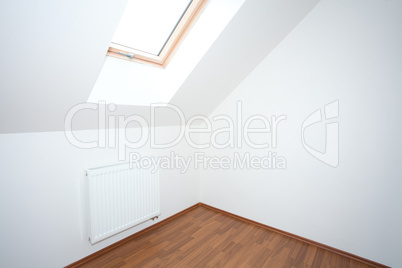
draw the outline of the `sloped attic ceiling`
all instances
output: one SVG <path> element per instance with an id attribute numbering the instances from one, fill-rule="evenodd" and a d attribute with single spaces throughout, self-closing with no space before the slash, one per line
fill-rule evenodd
<path id="1" fill-rule="evenodd" d="M 0 2 L 0 29 L 2 41 L 0 45 L 2 53 L 0 64 L 1 71 L 0 86 L 1 91 L 0 106 L 0 133 L 36 132 L 41 131 L 64 131 L 64 118 L 69 109 L 75 105 L 86 101 L 101 69 L 113 33 L 126 4 L 126 0 L 105 1 L 88 1 L 73 0 L 65 2 L 40 0 L 36 1 Z M 320 0 L 247 0 L 174 96 L 171 103 L 181 108 L 187 117 L 197 114 L 208 115 L 309 12 Z M 74 129 L 92 129 L 97 127 L 97 116 L 95 111 L 81 113 L 75 120 Z M 148 119 L 150 110 L 146 107 L 132 106 L 117 106 L 116 114 L 139 114 Z M 177 123 L 175 115 L 167 112 L 161 114 L 157 123 L 161 125 L 168 125 Z"/>
<path id="2" fill-rule="evenodd" d="M 1 92 L 0 105 L 0 132 L 14 132 L 59 131 L 64 129 L 64 118 L 67 111 L 75 104 L 86 101 L 101 69 L 109 43 L 125 6 L 126 0 L 83 0 L 61 1 L 39 0 L 32 1 L 24 0 L 22 1 L 0 1 L 0 48 L 2 53 L 0 57 L 0 88 Z"/>

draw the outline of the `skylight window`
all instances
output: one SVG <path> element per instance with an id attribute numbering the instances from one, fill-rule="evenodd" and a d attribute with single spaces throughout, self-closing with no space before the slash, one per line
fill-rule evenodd
<path id="1" fill-rule="evenodd" d="M 145 0 L 129 0 L 118 27 L 114 35 L 109 49 L 107 55 L 123 59 L 149 63 L 163 67 L 165 67 L 169 59 L 177 48 L 187 32 L 200 13 L 207 0 Z"/>
<path id="2" fill-rule="evenodd" d="M 128 60 L 123 60 L 113 57 L 106 58 L 102 69 L 87 101 L 93 103 L 97 103 L 100 101 L 122 105 L 147 106 L 153 103 L 169 103 L 173 97 L 195 69 L 198 64 L 208 51 L 246 0 L 214 0 L 207 2 L 205 8 L 201 6 L 202 12 L 194 25 L 190 25 L 191 30 L 187 32 L 186 37 L 180 43 L 180 48 L 175 51 L 174 55 L 169 62 L 168 68 L 164 69 L 151 67 L 144 64 L 136 64 Z"/>

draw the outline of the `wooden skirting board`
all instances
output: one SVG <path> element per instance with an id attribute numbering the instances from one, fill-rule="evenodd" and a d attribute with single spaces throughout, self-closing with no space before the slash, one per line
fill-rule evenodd
<path id="1" fill-rule="evenodd" d="M 237 215 L 202 203 L 198 203 L 153 225 L 117 242 L 98 251 L 71 264 L 64 268 L 74 268 L 78 267 L 111 251 L 118 247 L 122 246 L 132 240 L 142 235 L 158 228 L 188 212 L 200 206 L 220 213 L 253 225 L 258 226 L 273 232 L 281 234 L 288 237 L 311 245 L 324 250 L 343 256 L 347 258 L 355 260 L 373 267 L 384 268 L 389 268 L 389 266 L 384 265 L 361 257 L 326 245 L 291 233 L 287 232 L 281 230 Z"/>

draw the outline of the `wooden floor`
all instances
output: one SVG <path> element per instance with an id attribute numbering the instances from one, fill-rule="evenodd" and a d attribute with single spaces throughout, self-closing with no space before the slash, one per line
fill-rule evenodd
<path id="1" fill-rule="evenodd" d="M 282 235 L 203 207 L 198 207 L 169 222 L 157 229 L 147 233 L 79 267 L 275 267 L 339 267 L 343 268 L 352 267 L 372 267 L 367 265 Z"/>

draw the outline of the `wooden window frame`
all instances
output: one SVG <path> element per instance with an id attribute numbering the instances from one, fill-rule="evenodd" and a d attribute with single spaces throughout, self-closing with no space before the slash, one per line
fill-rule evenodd
<path id="1" fill-rule="evenodd" d="M 138 50 L 114 43 L 111 43 L 106 56 L 109 56 L 134 62 L 149 64 L 155 66 L 165 68 L 185 37 L 200 15 L 207 4 L 208 0 L 193 0 L 183 15 L 161 51 L 158 56 L 142 51 Z M 119 52 L 127 54 L 132 54 L 135 56 L 131 58 L 127 56 L 120 54 Z"/>

